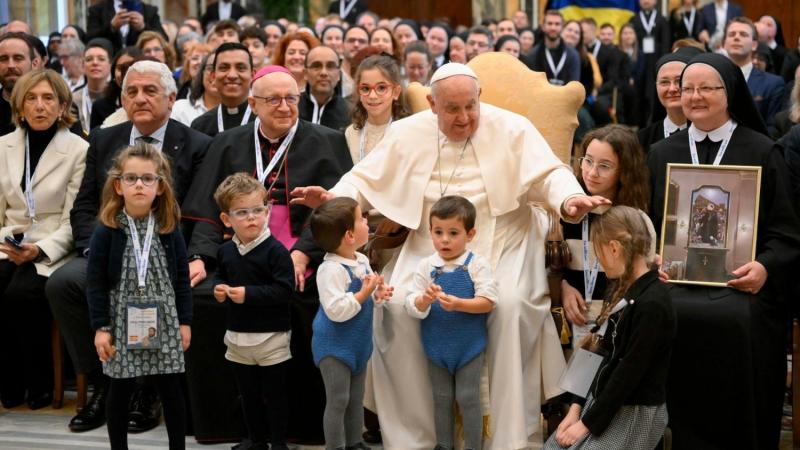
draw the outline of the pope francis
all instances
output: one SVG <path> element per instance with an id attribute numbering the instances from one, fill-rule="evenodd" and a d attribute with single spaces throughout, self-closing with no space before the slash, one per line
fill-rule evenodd
<path id="1" fill-rule="evenodd" d="M 434 252 L 427 220 L 431 206 L 444 195 L 461 195 L 477 207 L 476 236 L 469 247 L 489 259 L 499 286 L 499 300 L 488 321 L 489 339 L 486 355 L 489 379 L 482 395 L 487 400 L 488 430 L 484 449 L 513 450 L 527 447 L 530 435 L 538 430 L 541 402 L 560 393 L 557 383 L 565 364 L 554 323 L 550 316 L 544 256 L 547 217 L 530 202 L 544 203 L 571 222 L 578 222 L 586 212 L 610 201 L 585 195 L 570 169 L 555 156 L 544 139 L 526 118 L 479 101 L 480 89 L 478 77 L 466 66 L 449 62 L 436 71 L 431 82 L 430 109 L 393 123 L 382 141 L 328 192 L 318 187 L 296 188 L 294 202 L 314 207 L 335 196 L 349 196 L 360 202 L 362 210 L 375 208 L 387 218 L 412 230 L 396 257 L 383 272 L 395 290 L 392 302 L 374 317 L 375 350 L 371 360 L 371 387 L 368 391 L 366 405 L 378 413 L 386 450 L 430 450 L 436 445 L 431 388 L 420 333 L 420 322 L 406 313 L 402 304 L 420 260 Z M 293 254 L 298 274 L 304 273 L 303 255 Z"/>

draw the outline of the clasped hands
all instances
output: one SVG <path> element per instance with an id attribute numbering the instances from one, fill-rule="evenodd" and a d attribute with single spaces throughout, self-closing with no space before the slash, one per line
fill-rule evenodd
<path id="1" fill-rule="evenodd" d="M 569 412 L 559 425 L 556 431 L 556 442 L 562 447 L 567 448 L 573 445 L 589 433 L 588 429 L 580 419 L 581 406 L 577 404 L 573 404 L 570 408 Z"/>
<path id="2" fill-rule="evenodd" d="M 421 295 L 416 298 L 415 305 L 419 311 L 426 311 L 433 303 L 438 301 L 443 309 L 448 312 L 455 311 L 459 308 L 463 299 L 452 295 L 446 294 L 438 284 L 431 283 Z"/>
<path id="3" fill-rule="evenodd" d="M 394 287 L 390 286 L 386 284 L 383 275 L 369 273 L 362 278 L 362 287 L 355 295 L 356 300 L 363 304 L 371 294 L 375 303 L 376 304 L 381 304 L 389 300 L 393 296 Z"/>

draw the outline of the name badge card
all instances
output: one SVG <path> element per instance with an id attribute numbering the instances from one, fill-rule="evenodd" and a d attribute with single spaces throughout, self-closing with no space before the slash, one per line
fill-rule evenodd
<path id="1" fill-rule="evenodd" d="M 643 38 L 642 45 L 642 50 L 644 54 L 651 54 L 655 53 L 655 41 L 654 37 L 650 36 L 647 36 Z"/>
<path id="2" fill-rule="evenodd" d="M 562 375 L 558 387 L 586 399 L 587 394 L 604 358 L 602 355 L 590 351 L 579 347 L 572 355 L 566 369 Z"/>
<path id="3" fill-rule="evenodd" d="M 603 300 L 590 300 L 586 302 L 589 309 L 586 315 L 587 322 L 586 325 L 582 326 L 573 325 L 573 348 L 576 348 L 585 336 L 589 335 L 591 329 L 596 326 L 596 322 L 601 312 L 603 304 Z"/>
<path id="4" fill-rule="evenodd" d="M 555 78 L 553 78 L 549 80 L 550 84 L 558 86 L 562 86 L 566 83 L 562 80 Z"/>
<path id="5" fill-rule="evenodd" d="M 133 302 L 127 306 L 127 345 L 128 349 L 155 349 L 160 348 L 159 329 L 159 307 L 157 303 L 143 303 Z"/>

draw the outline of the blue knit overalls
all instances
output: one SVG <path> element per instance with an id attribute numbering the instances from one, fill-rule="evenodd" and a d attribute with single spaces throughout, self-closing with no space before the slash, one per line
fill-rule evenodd
<path id="1" fill-rule="evenodd" d="M 364 369 L 373 351 L 372 334 L 373 306 L 372 295 L 361 306 L 361 310 L 353 317 L 343 322 L 334 322 L 327 317 L 322 307 L 319 308 L 312 325 L 313 334 L 312 339 L 312 352 L 315 364 L 319 366 L 320 362 L 324 357 L 331 356 L 345 363 L 350 369 L 353 374 L 360 374 Z M 356 293 L 362 288 L 362 280 L 354 276 L 352 270 L 347 265 L 341 264 L 347 271 L 351 281 L 347 292 Z"/>
<path id="2" fill-rule="evenodd" d="M 462 312 L 444 310 L 438 302 L 434 302 L 430 307 L 429 315 L 422 320 L 421 327 L 423 346 L 427 357 L 435 364 L 446 369 L 452 374 L 476 357 L 484 350 L 487 344 L 487 314 L 474 314 Z M 473 256 L 471 251 L 463 265 L 450 272 L 444 272 L 440 266 L 431 272 L 432 282 L 440 286 L 444 293 L 464 299 L 472 299 L 475 295 L 474 284 L 468 272 L 468 266 Z"/>

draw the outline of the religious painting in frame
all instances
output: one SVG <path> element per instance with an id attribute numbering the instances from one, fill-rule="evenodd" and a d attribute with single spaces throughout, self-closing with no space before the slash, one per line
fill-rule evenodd
<path id="1" fill-rule="evenodd" d="M 735 278 L 732 274 L 733 270 L 755 259 L 761 174 L 761 168 L 748 166 L 722 166 L 679 164 L 668 164 L 663 219 L 661 226 L 660 254 L 662 258 L 662 270 L 668 274 L 671 282 L 682 284 L 694 284 L 714 286 L 725 286 L 728 281 Z"/>

